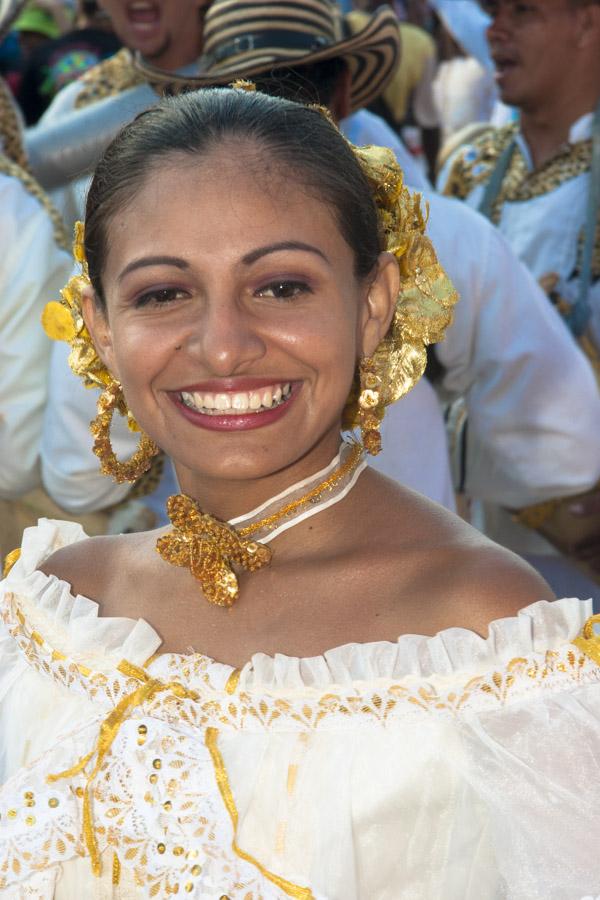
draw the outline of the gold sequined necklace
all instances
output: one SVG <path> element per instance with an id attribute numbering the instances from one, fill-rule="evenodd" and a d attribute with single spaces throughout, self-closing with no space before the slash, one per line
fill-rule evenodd
<path id="1" fill-rule="evenodd" d="M 327 468 L 304 480 L 295 484 L 249 513 L 227 522 L 223 522 L 202 511 L 194 499 L 184 494 L 172 495 L 167 502 L 167 512 L 174 529 L 157 541 L 156 548 L 161 557 L 171 564 L 188 568 L 200 583 L 206 599 L 213 604 L 229 607 L 235 602 L 239 594 L 238 581 L 232 566 L 236 564 L 251 572 L 268 565 L 271 561 L 272 551 L 266 544 L 284 531 L 340 501 L 349 493 L 366 465 L 362 444 L 355 442 L 343 442 L 339 452 Z"/>

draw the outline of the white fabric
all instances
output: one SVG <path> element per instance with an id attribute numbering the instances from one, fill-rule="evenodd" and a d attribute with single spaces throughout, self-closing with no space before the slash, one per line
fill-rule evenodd
<path id="1" fill-rule="evenodd" d="M 396 641 L 345 645 L 308 660 L 257 654 L 241 669 L 238 687 L 228 688 L 233 669 L 201 655 L 160 654 L 146 668 L 153 679 L 181 685 L 130 705 L 94 780 L 92 820 L 104 869 L 100 881 L 92 876 L 82 835 L 82 799 L 86 775 L 74 774 L 48 784 L 47 775 L 62 772 L 95 748 L 100 726 L 119 700 L 143 683 L 117 667 L 123 656 L 138 665 L 158 648 L 159 638 L 145 622 L 99 618 L 96 603 L 70 595 L 68 585 L 35 569 L 57 547 L 85 537 L 77 526 L 43 520 L 38 528 L 26 531 L 22 557 L 2 586 L 0 637 L 0 881 L 3 897 L 72 900 L 90 897 L 167 897 L 167 884 L 195 898 L 282 898 L 291 895 L 266 878 L 265 870 L 312 891 L 301 896 L 337 900 L 571 900 L 597 894 L 600 877 L 597 841 L 600 825 L 600 783 L 597 777 L 600 730 L 600 665 L 571 643 L 591 612 L 589 601 L 534 602 L 515 617 L 492 622 L 487 640 L 465 629 L 450 628 L 432 637 L 405 634 Z M 218 790 L 217 775 L 229 785 L 237 813 L 236 832 Z M 111 887 L 113 852 L 121 862 L 120 887 Z M 233 852 L 232 838 L 251 859 Z"/>
<path id="2" fill-rule="evenodd" d="M 433 85 L 434 97 L 439 114 L 443 143 L 453 134 L 468 125 L 478 122 L 489 122 L 497 95 L 493 73 L 485 68 L 472 57 L 456 57 L 440 64 Z"/>
<path id="3" fill-rule="evenodd" d="M 45 490 L 60 507 L 75 515 L 102 510 L 122 502 L 131 489 L 130 483 L 120 484 L 100 472 L 97 458 L 92 451 L 93 441 L 88 424 L 95 416 L 99 391 L 85 388 L 78 378 L 74 376 L 68 364 L 70 345 L 57 341 L 52 348 L 49 373 L 50 388 L 45 411 L 40 450 L 42 476 Z M 143 503 L 151 509 L 156 517 L 157 524 L 165 524 L 167 520 L 164 507 L 168 496 L 179 491 L 171 463 L 167 460 L 161 482 L 155 491 L 143 499 Z M 130 431 L 124 418 L 115 413 L 111 427 L 111 440 L 118 459 L 127 459 L 134 451 L 140 436 Z"/>
<path id="4" fill-rule="evenodd" d="M 429 0 L 430 4 L 441 18 L 444 25 L 456 41 L 466 53 L 472 56 L 484 67 L 489 70 L 494 69 L 487 40 L 486 32 L 491 20 L 488 14 L 483 11 L 476 0 Z"/>
<path id="5" fill-rule="evenodd" d="M 472 497 L 518 508 L 548 499 L 588 490 L 600 477 L 600 396 L 592 369 L 545 295 L 496 229 L 478 214 L 458 202 L 432 193 L 425 195 L 430 207 L 428 231 L 441 261 L 460 294 L 453 321 L 444 341 L 436 346 L 436 354 L 446 370 L 443 385 L 451 397 L 465 395 L 469 418 L 466 491 Z"/>
<path id="6" fill-rule="evenodd" d="M 439 113 L 434 98 L 433 85 L 438 65 L 437 54 L 433 54 L 425 62 L 422 76 L 415 87 L 412 98 L 412 111 L 416 122 L 422 128 L 437 128 L 440 123 Z"/>
<path id="7" fill-rule="evenodd" d="M 418 163 L 408 150 L 400 138 L 381 117 L 376 115 L 365 109 L 361 109 L 339 122 L 340 130 L 348 140 L 356 146 L 362 146 L 373 145 L 391 148 L 404 174 L 405 183 L 414 189 L 421 190 L 431 187 Z"/>
<path id="8" fill-rule="evenodd" d="M 17 178 L 0 173 L 0 245 L 2 252 L 0 263 L 0 459 L 0 498 L 15 498 L 39 485 L 39 446 L 48 385 L 47 376 L 51 343 L 42 329 L 40 317 L 45 304 L 57 296 L 69 276 L 71 264 L 68 254 L 57 246 L 50 217 L 40 202 L 31 195 Z"/>
<path id="9" fill-rule="evenodd" d="M 424 377 L 402 400 L 388 408 L 381 428 L 382 452 L 374 457 L 368 457 L 369 464 L 378 471 L 453 511 L 456 507 L 449 462 L 446 431 L 440 405 L 434 390 Z"/>

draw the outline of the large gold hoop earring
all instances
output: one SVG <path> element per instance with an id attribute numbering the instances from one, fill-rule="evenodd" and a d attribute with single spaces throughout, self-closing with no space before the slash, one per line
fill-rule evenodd
<path id="1" fill-rule="evenodd" d="M 377 371 L 377 365 L 375 359 L 371 357 L 365 357 L 360 361 L 359 368 L 360 389 L 358 399 L 358 423 L 361 433 L 363 446 L 370 455 L 377 455 L 382 449 L 380 426 L 384 412 L 384 407 L 381 396 L 381 378 Z"/>
<path id="2" fill-rule="evenodd" d="M 124 462 L 119 462 L 110 442 L 110 427 L 114 411 L 118 410 L 120 414 L 129 417 L 131 430 L 138 430 L 129 413 L 120 383 L 113 380 L 103 391 L 98 400 L 97 415 L 90 425 L 90 430 L 94 438 L 93 451 L 100 461 L 100 469 L 103 474 L 112 476 L 117 483 L 134 482 L 150 468 L 152 458 L 159 453 L 159 448 L 154 441 L 143 432 L 141 433 L 139 445 L 132 457 Z"/>

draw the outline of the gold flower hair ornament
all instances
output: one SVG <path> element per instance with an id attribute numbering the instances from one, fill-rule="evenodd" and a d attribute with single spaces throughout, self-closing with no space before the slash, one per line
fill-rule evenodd
<path id="1" fill-rule="evenodd" d="M 394 315 L 389 331 L 377 348 L 372 358 L 364 361 L 361 374 L 357 373 L 352 391 L 344 412 L 344 426 L 350 428 L 360 424 L 369 452 L 377 453 L 377 446 L 370 448 L 368 438 L 374 437 L 383 418 L 386 406 L 397 401 L 413 387 L 424 373 L 427 361 L 426 346 L 443 339 L 445 331 L 452 321 L 452 310 L 459 296 L 439 262 L 431 241 L 425 234 L 427 219 L 421 208 L 421 195 L 410 193 L 404 185 L 402 171 L 392 151 L 387 148 L 369 146 L 363 148 L 351 147 L 371 186 L 378 212 L 384 248 L 396 257 L 400 270 L 401 284 Z"/>
<path id="2" fill-rule="evenodd" d="M 127 407 L 120 383 L 116 381 L 98 355 L 83 317 L 82 306 L 83 290 L 91 285 L 84 246 L 84 225 L 80 222 L 76 222 L 73 255 L 82 270 L 80 274 L 72 276 L 65 288 L 61 292 L 61 300 L 48 302 L 42 314 L 42 324 L 50 339 L 66 341 L 71 345 L 69 364 L 72 371 L 82 379 L 86 388 L 100 388 L 102 393 L 98 401 L 98 414 L 91 424 L 91 432 L 95 439 L 93 449 L 100 461 L 100 467 L 103 474 L 110 475 L 119 483 L 127 481 L 134 482 L 151 466 L 152 458 L 159 453 L 159 448 L 148 436 L 141 431 Z M 127 417 L 128 426 L 131 431 L 140 433 L 140 445 L 131 458 L 122 463 L 118 461 L 111 445 L 109 432 L 114 410 Z"/>

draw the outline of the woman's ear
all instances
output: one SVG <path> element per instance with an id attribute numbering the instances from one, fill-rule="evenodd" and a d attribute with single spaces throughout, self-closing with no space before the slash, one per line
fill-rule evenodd
<path id="1" fill-rule="evenodd" d="M 360 356 L 371 356 L 387 333 L 393 317 L 400 288 L 400 278 L 399 267 L 396 259 L 391 252 L 384 252 L 379 255 L 376 274 L 370 286 L 364 305 L 361 325 L 360 346 Z"/>
<path id="2" fill-rule="evenodd" d="M 97 301 L 93 288 L 89 285 L 82 290 L 82 312 L 85 323 L 99 357 L 114 377 L 119 380 L 118 373 L 115 362 L 111 331 L 106 311 Z"/>

